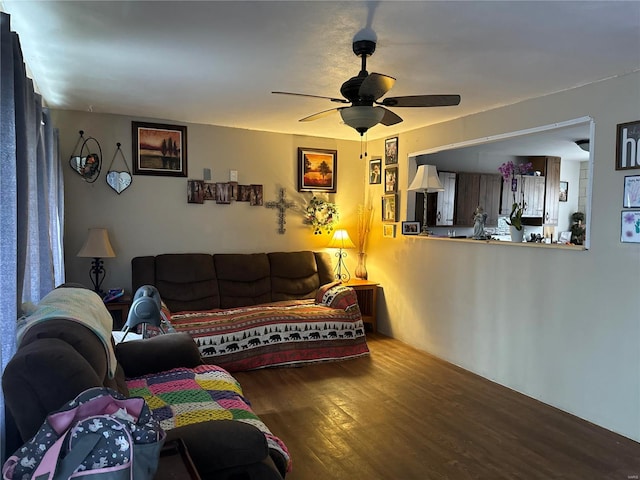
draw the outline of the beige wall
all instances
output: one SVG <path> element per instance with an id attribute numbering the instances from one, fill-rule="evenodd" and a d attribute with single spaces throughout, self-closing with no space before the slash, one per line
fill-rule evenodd
<path id="1" fill-rule="evenodd" d="M 287 211 L 285 235 L 278 234 L 277 211 L 239 201 L 224 206 L 208 200 L 203 204 L 187 204 L 187 178 L 135 175 L 131 186 L 119 195 L 106 184 L 106 174 L 119 142 L 131 169 L 131 120 L 175 124 L 179 122 L 80 112 L 54 111 L 53 122 L 60 131 L 61 155 L 64 161 L 65 201 L 65 262 L 68 281 L 90 284 L 88 274 L 90 259 L 76 257 L 90 227 L 107 227 L 117 258 L 104 260 L 107 273 L 103 288 L 120 286 L 130 290 L 130 261 L 134 256 L 177 252 L 244 253 L 314 249 L 322 251 L 329 240 L 329 234 L 314 235 L 310 227 L 303 224 L 302 208 L 313 194 L 297 192 L 297 147 L 334 149 L 338 151 L 337 193 L 330 198 L 338 204 L 341 224 L 355 235 L 357 203 L 362 203 L 364 163 L 360 158 L 360 142 L 287 135 L 194 124 L 187 124 L 188 155 L 188 179 L 203 179 L 203 168 L 212 168 L 212 181 L 229 181 L 229 169 L 237 170 L 240 184 L 263 184 L 265 202 L 278 200 L 279 187 L 285 188 L 287 200 L 295 202 L 296 207 Z M 102 172 L 95 183 L 87 183 L 66 165 L 77 141 L 79 129 L 100 141 L 104 159 Z M 113 165 L 113 170 L 127 170 L 119 154 Z M 348 265 L 354 269 L 356 256 L 348 257 Z"/>
<path id="2" fill-rule="evenodd" d="M 381 331 L 495 381 L 629 437 L 640 441 L 640 294 L 640 245 L 620 243 L 623 177 L 631 173 L 614 170 L 616 124 L 640 119 L 640 74 L 637 73 L 399 135 L 401 203 L 403 212 L 406 204 L 407 154 L 434 147 L 589 116 L 595 121 L 591 249 L 587 251 L 565 251 L 528 247 L 513 247 L 398 236 L 395 240 L 372 235 L 368 256 L 369 276 L 382 284 L 379 325 Z M 368 195 L 380 196 L 381 188 L 367 186 Z M 375 232 L 381 228 L 377 220 Z"/>
<path id="3" fill-rule="evenodd" d="M 381 331 L 495 381 L 629 437 L 640 441 L 640 314 L 640 246 L 619 243 L 623 173 L 614 170 L 616 124 L 636 120 L 640 111 L 640 74 L 629 75 L 399 135 L 400 212 L 406 210 L 407 154 L 429 148 L 591 115 L 595 121 L 592 237 L 590 251 L 562 251 L 433 240 L 411 237 L 382 238 L 380 215 L 381 186 L 367 186 L 364 161 L 359 159 L 359 143 L 264 133 L 188 124 L 190 178 L 202 178 L 202 168 L 212 168 L 214 180 L 227 180 L 229 168 L 238 169 L 241 183 L 264 183 L 266 200 L 275 200 L 278 186 L 287 188 L 288 196 L 301 204 L 303 196 L 296 192 L 296 147 L 301 146 L 339 149 L 338 203 L 348 228 L 355 226 L 355 205 L 366 196 L 376 209 L 367 257 L 368 277 L 381 283 L 379 327 Z M 65 240 L 69 281 L 86 281 L 89 260 L 75 258 L 89 226 L 109 227 L 118 258 L 105 261 L 109 271 L 108 286 L 129 285 L 129 262 L 132 256 L 176 251 L 245 252 L 321 248 L 329 237 L 315 238 L 297 215 L 287 214 L 287 234 L 278 236 L 275 211 L 244 205 L 186 204 L 186 179 L 135 176 L 133 186 L 118 197 L 101 178 L 90 185 L 65 168 L 66 214 Z M 61 130 L 62 156 L 68 158 L 81 128 L 101 141 L 107 168 L 119 140 L 130 163 L 130 118 L 74 112 L 56 112 L 54 121 Z M 369 155 L 382 155 L 383 140 L 369 142 Z"/>

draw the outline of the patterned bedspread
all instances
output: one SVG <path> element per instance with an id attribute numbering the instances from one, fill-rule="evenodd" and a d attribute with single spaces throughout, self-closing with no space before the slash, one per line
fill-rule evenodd
<path id="1" fill-rule="evenodd" d="M 288 366 L 312 362 L 331 361 L 356 357 L 369 354 L 364 328 L 355 293 L 342 291 L 340 302 L 353 298 L 353 303 L 345 308 L 333 308 L 324 303 L 316 303 L 312 300 L 285 301 L 256 306 L 233 309 L 177 313 L 171 315 L 171 323 L 177 331 L 189 333 L 195 340 L 205 363 L 219 365 L 232 372 L 274 366 Z M 329 299 L 336 304 L 336 297 Z"/>
<path id="2" fill-rule="evenodd" d="M 131 396 L 140 396 L 145 399 L 152 411 L 154 416 L 165 430 L 209 420 L 236 420 L 250 424 L 258 428 L 265 435 L 269 448 L 280 453 L 286 462 L 288 472 L 292 466 L 287 446 L 277 437 L 272 434 L 268 428 L 252 410 L 248 402 L 244 397 L 240 384 L 225 370 L 215 365 L 203 365 L 192 369 L 186 368 L 178 368 L 159 374 L 153 374 L 128 380 L 127 384 Z"/>

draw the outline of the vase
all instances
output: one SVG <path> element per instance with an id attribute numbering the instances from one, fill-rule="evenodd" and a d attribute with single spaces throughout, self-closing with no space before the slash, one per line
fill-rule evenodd
<path id="1" fill-rule="evenodd" d="M 368 277 L 368 275 L 365 264 L 365 254 L 366 253 L 362 252 L 358 254 L 358 263 L 355 269 L 355 276 L 360 279 L 366 280 Z"/>
<path id="2" fill-rule="evenodd" d="M 510 229 L 511 241 L 520 243 L 523 241 L 524 229 L 519 230 L 513 226 L 510 226 Z"/>

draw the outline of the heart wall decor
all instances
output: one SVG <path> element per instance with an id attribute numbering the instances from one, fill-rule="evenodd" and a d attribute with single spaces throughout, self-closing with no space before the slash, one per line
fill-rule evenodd
<path id="1" fill-rule="evenodd" d="M 84 137 L 84 131 L 80 130 L 78 135 L 80 135 L 69 161 L 70 167 L 86 181 L 92 184 L 97 179 L 101 171 L 102 153 L 100 145 L 94 137 Z"/>
<path id="2" fill-rule="evenodd" d="M 106 180 L 108 185 L 119 194 L 123 192 L 127 188 L 131 185 L 132 177 L 130 173 L 124 171 L 120 172 L 116 171 L 110 171 L 107 173 Z"/>
<path id="3" fill-rule="evenodd" d="M 106 177 L 107 184 L 118 194 L 120 194 L 130 186 L 132 182 L 132 175 L 125 157 L 121 149 L 121 143 L 117 142 L 117 149 L 111 162 Z M 113 163 L 118 155 L 119 152 L 127 170 L 125 171 L 118 171 L 112 170 Z"/>

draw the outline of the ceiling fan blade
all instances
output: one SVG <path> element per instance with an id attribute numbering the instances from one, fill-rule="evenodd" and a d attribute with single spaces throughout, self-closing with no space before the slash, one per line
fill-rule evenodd
<path id="1" fill-rule="evenodd" d="M 309 116 L 303 118 L 298 121 L 303 122 L 313 121 L 330 115 L 335 112 L 339 111 L 342 108 L 334 108 L 332 109 L 331 109 L 316 113 Z"/>
<path id="2" fill-rule="evenodd" d="M 275 91 L 270 92 L 273 94 L 289 95 L 306 97 L 315 98 L 325 99 L 338 103 L 350 103 L 345 99 L 344 99 L 322 96 L 297 93 L 287 92 Z"/>
<path id="3" fill-rule="evenodd" d="M 385 106 L 392 107 L 430 107 L 455 106 L 459 104 L 461 99 L 460 95 L 417 95 L 413 96 L 389 97 L 378 103 Z"/>
<path id="4" fill-rule="evenodd" d="M 394 125 L 403 121 L 403 119 L 393 112 L 383 107 L 374 107 L 376 108 L 380 108 L 384 110 L 384 115 L 379 123 L 386 126 Z"/>
<path id="5" fill-rule="evenodd" d="M 360 97 L 372 97 L 376 100 L 388 92 L 393 86 L 395 82 L 395 78 L 386 75 L 375 73 L 371 73 L 363 80 L 358 93 Z"/>

